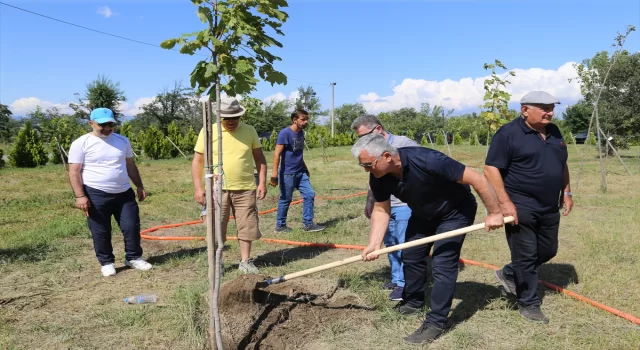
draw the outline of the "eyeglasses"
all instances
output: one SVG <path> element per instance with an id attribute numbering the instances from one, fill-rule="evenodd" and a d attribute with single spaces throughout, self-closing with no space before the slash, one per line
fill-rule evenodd
<path id="1" fill-rule="evenodd" d="M 363 137 L 372 133 L 377 129 L 379 125 L 376 125 L 375 127 L 366 133 L 362 134 L 363 135 L 358 135 L 358 139 L 359 138 Z"/>
<path id="2" fill-rule="evenodd" d="M 102 128 L 108 127 L 110 128 L 114 128 L 116 125 L 116 123 L 112 122 L 106 122 L 108 123 L 103 123 L 97 124 Z"/>
<path id="3" fill-rule="evenodd" d="M 375 165 L 382 155 L 378 156 L 373 162 L 367 163 L 359 163 L 360 166 L 364 168 L 371 168 Z"/>

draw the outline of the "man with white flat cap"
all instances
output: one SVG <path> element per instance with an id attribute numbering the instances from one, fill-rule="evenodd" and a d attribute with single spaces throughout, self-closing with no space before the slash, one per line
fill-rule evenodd
<path id="1" fill-rule="evenodd" d="M 560 217 L 559 209 L 564 206 L 563 216 L 569 215 L 573 205 L 567 161 L 568 157 L 567 146 L 558 127 L 552 123 L 555 105 L 560 103 L 557 98 L 543 91 L 532 91 L 521 98 L 521 116 L 499 128 L 492 140 L 483 171 L 495 190 L 501 205 L 504 216 L 513 216 L 516 220 L 510 225 L 505 225 L 506 237 L 511 253 L 511 262 L 496 272 L 496 277 L 508 293 L 517 296 L 520 314 L 529 321 L 547 324 L 549 320 L 540 309 L 541 302 L 537 294 L 537 285 L 540 266 L 553 258 L 557 254 Z"/>

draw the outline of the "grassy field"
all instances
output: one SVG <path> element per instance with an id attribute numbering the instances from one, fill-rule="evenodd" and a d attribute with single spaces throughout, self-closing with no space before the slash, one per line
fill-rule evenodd
<path id="1" fill-rule="evenodd" d="M 122 268 L 123 247 L 121 234 L 113 234 L 119 274 L 114 278 L 101 278 L 83 213 L 73 208 L 73 198 L 62 166 L 47 166 L 36 169 L 0 169 L 0 349 L 206 349 L 207 307 L 207 245 L 201 241 L 166 242 L 143 240 L 144 256 L 155 265 L 152 271 L 140 272 Z M 576 188 L 581 161 L 576 148 L 570 147 L 570 160 L 575 206 L 571 216 L 562 217 L 559 254 L 540 271 L 543 279 L 636 316 L 640 316 L 638 272 L 640 268 L 640 166 L 637 148 L 621 153 L 634 175 L 630 177 L 616 158 L 606 160 L 608 192 L 600 193 L 600 175 L 596 153 L 589 150 Z M 639 349 L 640 327 L 620 318 L 563 295 L 539 288 L 544 295 L 543 309 L 551 319 L 550 325 L 533 325 L 524 321 L 501 291 L 490 270 L 466 265 L 460 273 L 449 332 L 428 347 L 437 349 Z M 399 316 L 391 310 L 394 305 L 378 287 L 389 276 L 388 261 L 384 257 L 373 263 L 356 263 L 310 276 L 318 285 L 339 283 L 368 307 L 356 316 L 337 317 L 315 324 L 304 332 L 305 349 L 408 349 L 401 338 L 418 327 L 423 316 Z M 150 197 L 141 204 L 142 227 L 196 220 L 201 208 L 193 201 L 189 163 L 185 158 L 163 161 L 145 161 L 138 165 Z M 275 214 L 263 215 L 260 222 L 264 237 L 320 242 L 367 244 L 368 222 L 363 215 L 364 197 L 356 197 L 338 201 L 316 200 L 316 220 L 329 226 L 323 233 L 306 233 L 301 230 L 301 205 L 291 207 L 289 224 L 295 231 L 285 235 L 273 234 Z M 304 154 L 311 171 L 311 180 L 318 196 L 339 196 L 366 190 L 366 176 L 345 148 L 328 149 L 326 164 L 319 149 Z M 255 244 L 256 263 L 265 274 L 276 276 L 359 254 L 355 251 L 304 248 L 259 242 Z M 508 250 L 502 229 L 491 233 L 477 232 L 469 234 L 462 251 L 462 257 L 497 265 L 507 262 Z M 485 147 L 454 146 L 453 157 L 476 169 L 482 168 Z M 224 254 L 227 267 L 225 282 L 240 276 L 236 266 L 239 256 L 236 242 L 230 241 Z M 159 295 L 158 304 L 124 305 L 123 297 L 145 292 Z M 204 225 L 157 231 L 155 235 L 204 235 Z M 277 189 L 269 188 L 268 197 L 259 204 L 262 210 L 277 206 Z M 276 332 L 295 328 L 293 319 L 273 325 Z M 485 210 L 480 206 L 476 222 L 481 222 Z"/>

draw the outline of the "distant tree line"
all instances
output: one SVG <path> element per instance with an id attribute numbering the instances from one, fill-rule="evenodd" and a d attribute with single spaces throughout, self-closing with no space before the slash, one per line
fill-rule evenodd
<path id="1" fill-rule="evenodd" d="M 87 85 L 84 94 L 76 94 L 77 102 L 69 104 L 74 113 L 66 115 L 56 108 L 43 111 L 39 106 L 24 118 L 14 119 L 8 106 L 0 104 L 0 143 L 9 145 L 8 156 L 11 166 L 32 167 L 49 163 L 60 163 L 73 140 L 90 130 L 87 124 L 88 117 L 92 108 L 105 107 L 114 110 L 118 119 L 117 131 L 130 139 L 137 156 L 158 159 L 180 157 L 191 154 L 202 124 L 202 105 L 194 91 L 178 82 L 158 92 L 154 99 L 141 107 L 142 112 L 124 122 L 121 107 L 126 98 L 118 83 L 103 75 Z M 573 135 L 587 131 L 597 97 L 597 91 L 602 90 L 598 104 L 600 125 L 606 135 L 612 136 L 617 148 L 640 144 L 640 52 L 620 51 L 605 83 L 601 80 L 610 67 L 612 56 L 606 50 L 576 66 L 584 98 L 567 108 L 561 118 L 554 119 L 569 142 L 573 142 Z M 395 134 L 406 135 L 426 146 L 442 145 L 446 142 L 454 144 L 486 145 L 498 127 L 518 116 L 519 111 L 506 108 L 510 96 L 506 91 L 509 76 L 516 75 L 496 59 L 494 63 L 484 65 L 485 69 L 491 71 L 491 76 L 485 80 L 485 94 L 481 112 L 457 115 L 441 106 L 423 103 L 419 109 L 408 107 L 376 114 L 386 129 Z M 346 103 L 334 109 L 335 137 L 331 138 L 328 123 L 329 110 L 323 108 L 313 88 L 300 86 L 296 100 L 274 100 L 264 101 L 248 96 L 239 96 L 247 110 L 242 121 L 255 127 L 266 151 L 274 149 L 277 132 L 291 123 L 290 113 L 297 108 L 306 109 L 311 115 L 310 125 L 305 131 L 307 148 L 352 145 L 357 138 L 349 128 L 354 119 L 367 112 L 361 103 Z M 586 144 L 595 144 L 595 129 L 592 125 L 592 135 L 587 135 Z M 3 156 L 7 152 L 0 148 L 0 167 L 4 165 Z M 496 69 L 502 69 L 506 72 L 500 75 Z"/>

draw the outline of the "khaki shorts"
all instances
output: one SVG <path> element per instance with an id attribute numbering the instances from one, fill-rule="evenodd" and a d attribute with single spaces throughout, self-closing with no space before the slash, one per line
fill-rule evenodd
<path id="1" fill-rule="evenodd" d="M 234 216 L 238 233 L 238 239 L 246 241 L 253 241 L 261 238 L 261 233 L 259 227 L 258 211 L 257 208 L 256 190 L 231 190 L 227 191 L 222 191 L 222 225 L 223 241 L 226 241 L 228 223 L 231 215 Z"/>

